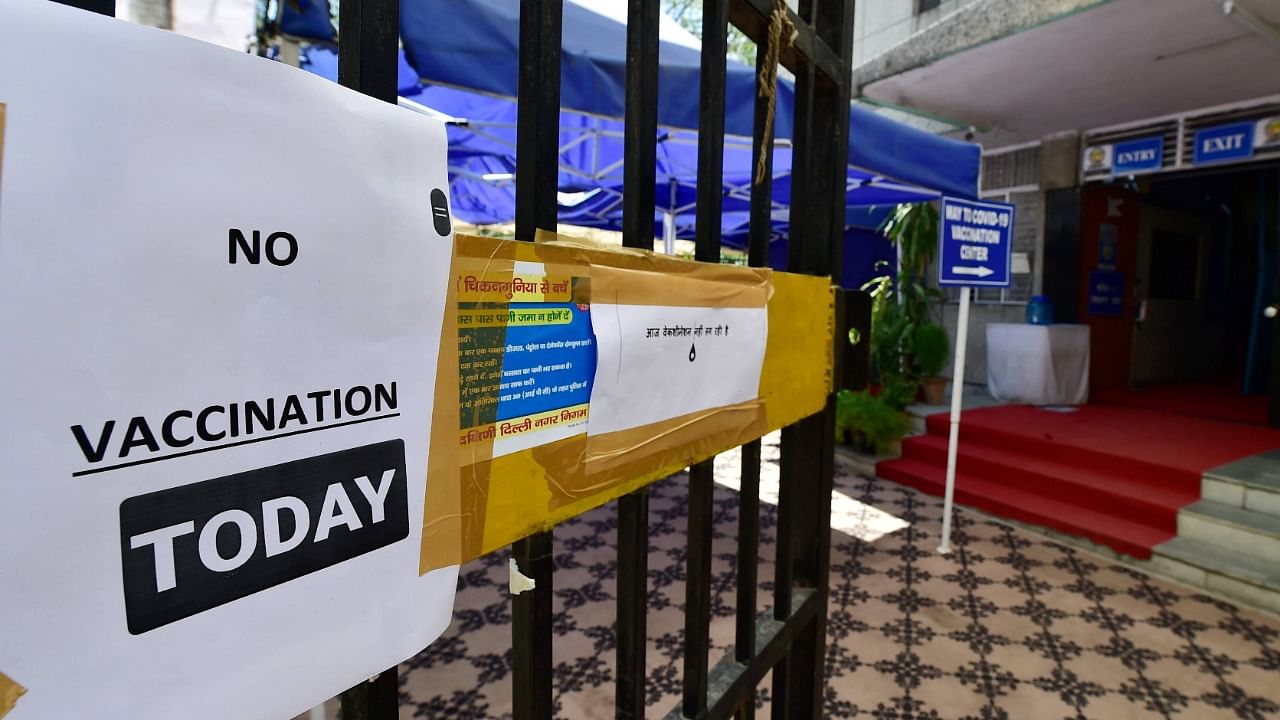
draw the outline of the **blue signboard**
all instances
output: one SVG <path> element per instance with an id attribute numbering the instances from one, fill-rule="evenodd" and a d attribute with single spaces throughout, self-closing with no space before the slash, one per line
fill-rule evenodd
<path id="1" fill-rule="evenodd" d="M 506 327 L 502 369 L 502 390 L 496 412 L 496 420 L 509 420 L 588 403 L 595 373 L 596 351 L 588 306 L 571 303 L 511 303 L 508 310 L 512 319 Z"/>
<path id="2" fill-rule="evenodd" d="M 1163 137 L 1159 136 L 1152 136 L 1113 144 L 1113 155 L 1112 174 L 1120 175 L 1161 169 L 1162 165 Z"/>
<path id="3" fill-rule="evenodd" d="M 1124 274 L 1120 271 L 1099 269 L 1090 271 L 1089 275 L 1088 296 L 1088 314 L 1095 316 L 1119 316 L 1123 313 L 1124 293 Z"/>
<path id="4" fill-rule="evenodd" d="M 1226 161 L 1247 159 L 1253 156 L 1254 122 L 1244 122 L 1212 127 L 1195 132 L 1194 163 L 1198 165 Z"/>
<path id="5" fill-rule="evenodd" d="M 1014 206 L 1003 203 L 943 198 L 938 257 L 939 284 L 943 286 L 965 286 L 1008 287 L 1010 283 L 1012 232 L 1014 221 Z"/>

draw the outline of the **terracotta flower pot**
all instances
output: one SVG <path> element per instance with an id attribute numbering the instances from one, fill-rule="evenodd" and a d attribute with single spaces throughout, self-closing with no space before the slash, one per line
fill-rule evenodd
<path id="1" fill-rule="evenodd" d="M 928 405 L 944 405 L 946 402 L 946 389 L 947 379 L 943 377 L 926 377 L 921 379 L 921 386 L 924 403 Z"/>

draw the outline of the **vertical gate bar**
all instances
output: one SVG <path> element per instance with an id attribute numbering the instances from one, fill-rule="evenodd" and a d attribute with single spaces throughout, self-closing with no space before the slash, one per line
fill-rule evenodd
<path id="1" fill-rule="evenodd" d="M 395 720 L 399 714 L 399 676 L 397 668 L 392 668 L 380 674 L 374 678 L 342 693 L 340 697 L 340 707 L 343 720 Z"/>
<path id="2" fill-rule="evenodd" d="M 659 0 L 629 0 L 628 15 L 624 139 L 623 246 L 653 250 L 655 197 L 659 24 Z"/>
<path id="3" fill-rule="evenodd" d="M 116 4 L 115 0 L 52 0 L 58 3 L 100 14 L 114 17 L 116 14 Z"/>
<path id="4" fill-rule="evenodd" d="M 338 80 L 341 85 L 392 104 L 397 102 L 398 51 L 399 45 L 399 4 L 394 0 L 349 0 L 339 5 L 339 24 L 341 29 L 338 40 L 339 59 Z"/>
<path id="5" fill-rule="evenodd" d="M 804 182 L 792 195 L 792 237 L 803 240 L 789 247 L 789 270 L 815 274 L 830 274 L 836 285 L 840 280 L 846 190 L 852 41 L 852 2 L 813 2 L 802 8 L 811 14 L 813 31 L 841 55 L 843 72 L 835 79 L 817 74 L 811 64 L 797 75 L 797 129 L 794 150 Z M 783 482 L 793 488 L 779 498 L 787 500 L 790 523 L 785 562 L 791 585 L 814 589 L 821 609 L 792 646 L 785 664 L 785 671 L 775 676 L 774 718 L 820 718 L 823 708 L 826 616 L 830 554 L 830 522 L 795 522 L 799 518 L 829 518 L 834 468 L 834 398 L 829 396 L 824 411 L 799 422 L 783 434 Z"/>
<path id="6" fill-rule="evenodd" d="M 340 4 L 340 22 L 338 80 L 341 85 L 383 101 L 397 103 L 397 77 L 399 18 L 398 0 L 349 0 Z M 344 718 L 351 720 L 394 720 L 398 717 L 399 689 L 398 667 L 391 667 L 367 682 L 363 682 L 341 694 L 340 701 Z"/>
<path id="7" fill-rule="evenodd" d="M 740 479 L 737 560 L 737 583 L 735 643 L 735 661 L 746 664 L 755 655 L 756 615 L 757 598 L 759 527 L 759 490 L 761 441 L 757 439 L 741 446 L 741 474 Z M 752 720 L 755 716 L 755 691 L 753 687 L 736 714 L 737 720 Z"/>
<path id="8" fill-rule="evenodd" d="M 813 272 L 806 262 L 806 248 L 815 241 L 813 208 L 818 207 L 814 193 L 820 191 L 821 181 L 812 170 L 820 151 L 814 140 L 814 102 L 815 70 L 813 64 L 802 59 L 795 73 L 794 117 L 792 151 L 792 180 L 787 269 L 792 272 Z M 804 470 L 806 448 L 802 445 L 806 430 L 803 421 L 782 429 L 775 551 L 774 618 L 785 622 L 792 610 L 792 591 L 795 579 L 795 535 L 805 523 L 797 506 L 805 492 L 812 492 L 811 483 Z M 795 648 L 804 636 L 802 632 L 773 670 L 772 719 L 781 720 L 791 717 L 792 694 L 799 668 L 795 662 Z M 811 23 L 813 0 L 802 0 L 798 12 L 801 19 Z"/>
<path id="9" fill-rule="evenodd" d="M 688 526 L 684 649 L 682 710 L 686 717 L 695 717 L 705 710 L 708 684 L 713 505 L 714 461 L 708 460 L 689 467 Z"/>
<path id="10" fill-rule="evenodd" d="M 532 242 L 538 229 L 554 231 L 557 226 L 558 149 L 560 104 L 562 0 L 526 0 L 521 4 L 517 117 L 515 238 Z M 535 580 L 535 589 L 512 597 L 513 693 L 513 717 L 517 720 L 549 720 L 552 716 L 553 534 L 546 530 L 512 544 L 512 554 L 521 572 Z"/>
<path id="11" fill-rule="evenodd" d="M 619 499 L 617 562 L 617 665 L 618 673 L 615 697 L 615 716 L 620 720 L 640 720 L 644 718 L 645 702 L 647 619 L 648 523 L 649 496 L 647 490 L 641 489 Z"/>
<path id="12" fill-rule="evenodd" d="M 761 440 L 754 440 L 742 446 L 739 503 L 735 645 L 735 660 L 746 664 L 755 654 L 759 532 L 759 495 Z M 760 92 L 759 84 L 770 68 L 766 67 L 771 50 L 769 33 L 764 33 L 762 42 L 757 43 L 756 81 L 757 85 L 754 113 L 751 169 L 754 174 L 763 162 L 763 172 L 753 177 L 750 199 L 750 219 L 748 235 L 748 266 L 763 267 L 768 265 L 768 246 L 772 231 L 772 184 L 774 137 L 772 132 L 765 134 L 769 105 L 769 98 Z M 753 720 L 755 713 L 755 693 L 753 689 L 737 713 L 738 720 Z M 775 114 L 786 109 L 775 107 Z"/>
<path id="13" fill-rule="evenodd" d="M 703 0 L 703 33 L 701 54 L 697 166 L 695 260 L 719 263 L 722 221 L 724 120 L 727 37 L 727 0 Z M 714 457 L 689 468 L 688 554 L 686 579 L 685 648 L 682 708 L 686 716 L 695 717 L 705 709 L 708 683 L 714 470 Z"/>
<path id="14" fill-rule="evenodd" d="M 518 720 L 550 720 L 553 714 L 552 685 L 553 667 L 552 652 L 553 598 L 553 539 L 550 531 L 535 534 L 518 541 L 512 545 L 512 555 L 521 572 L 535 581 L 535 588 L 512 597 L 513 695 L 513 719 Z"/>
<path id="15" fill-rule="evenodd" d="M 727 38 L 727 15 L 726 0 L 704 0 L 702 17 L 703 31 L 701 58 L 697 166 L 695 260 L 719 263 L 722 220 L 724 124 Z"/>
<path id="16" fill-rule="evenodd" d="M 520 12 L 519 68 L 517 114 L 515 225 L 515 239 L 532 241 L 537 229 L 556 230 L 561 69 L 561 39 L 563 0 L 523 0 Z"/>
<path id="17" fill-rule="evenodd" d="M 654 240 L 659 24 L 660 16 L 658 0 L 630 0 L 628 8 L 624 138 L 623 246 L 652 249 Z M 621 720 L 643 719 L 645 711 L 648 574 L 648 489 L 640 489 L 618 500 L 617 591 L 617 683 L 615 691 L 615 716 Z"/>

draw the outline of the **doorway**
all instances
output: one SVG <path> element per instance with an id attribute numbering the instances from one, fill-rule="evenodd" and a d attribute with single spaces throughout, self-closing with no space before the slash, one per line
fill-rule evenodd
<path id="1" fill-rule="evenodd" d="M 1222 364 L 1222 346 L 1225 334 L 1223 326 L 1211 321 L 1208 295 L 1210 286 L 1211 222 L 1206 216 L 1148 205 L 1141 206 L 1138 236 L 1138 254 L 1134 285 L 1137 309 L 1133 324 L 1129 387 L 1138 390 L 1165 383 L 1210 382 L 1219 378 Z"/>

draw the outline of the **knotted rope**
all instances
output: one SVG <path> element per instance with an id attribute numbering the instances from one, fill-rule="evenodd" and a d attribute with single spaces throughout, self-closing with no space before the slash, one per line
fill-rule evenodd
<path id="1" fill-rule="evenodd" d="M 765 61 L 758 84 L 758 96 L 767 98 L 767 109 L 762 137 L 767 140 L 758 158 L 754 182 L 757 185 L 763 184 L 767 178 L 768 152 L 770 145 L 767 141 L 772 138 L 776 103 L 777 75 L 781 52 L 786 47 L 790 47 L 798 33 L 789 18 L 785 0 L 774 0 L 773 9 L 770 15 L 767 36 L 768 41 Z"/>

